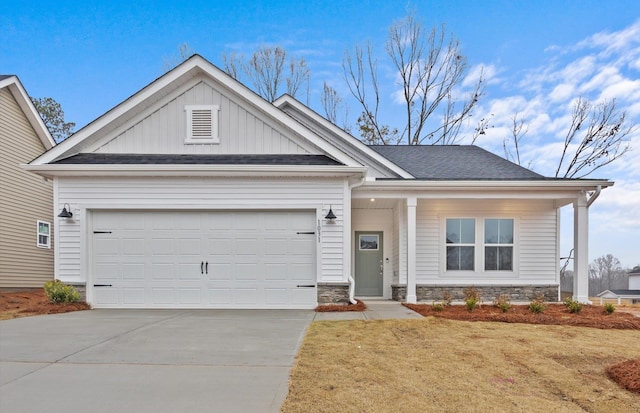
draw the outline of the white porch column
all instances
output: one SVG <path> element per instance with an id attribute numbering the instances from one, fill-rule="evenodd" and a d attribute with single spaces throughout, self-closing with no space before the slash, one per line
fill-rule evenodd
<path id="1" fill-rule="evenodd" d="M 588 205 L 586 193 L 582 192 L 576 199 L 573 204 L 574 210 L 574 268 L 573 291 L 573 299 L 583 303 L 592 304 L 589 300 L 588 246 Z"/>
<path id="2" fill-rule="evenodd" d="M 417 303 L 416 288 L 416 215 L 417 199 L 414 197 L 410 197 L 406 199 L 407 205 L 407 283 L 406 302 L 412 304 Z"/>

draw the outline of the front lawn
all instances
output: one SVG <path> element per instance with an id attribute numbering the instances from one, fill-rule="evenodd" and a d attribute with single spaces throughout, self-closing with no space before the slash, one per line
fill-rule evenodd
<path id="1" fill-rule="evenodd" d="M 292 371 L 289 394 L 282 408 L 282 412 L 403 412 L 408 411 L 439 412 L 584 412 L 640 412 L 640 396 L 624 389 L 606 377 L 605 369 L 612 364 L 640 357 L 640 330 L 609 330 L 579 327 L 456 321 L 440 318 L 428 317 L 416 320 L 340 321 L 314 322 L 309 328 Z"/>

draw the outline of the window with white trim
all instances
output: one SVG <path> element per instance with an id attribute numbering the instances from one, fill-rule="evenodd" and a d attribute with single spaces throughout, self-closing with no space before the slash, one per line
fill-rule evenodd
<path id="1" fill-rule="evenodd" d="M 451 271 L 475 271 L 475 219 L 469 218 L 451 218 L 446 220 L 446 270 Z"/>
<path id="2" fill-rule="evenodd" d="M 492 218 L 484 220 L 484 267 L 485 271 L 513 271 L 513 257 L 514 235 L 514 219 L 496 219 Z"/>
<path id="3" fill-rule="evenodd" d="M 219 105 L 185 105 L 186 119 L 186 136 L 185 143 L 190 144 L 219 144 L 218 126 L 219 112 Z"/>
<path id="4" fill-rule="evenodd" d="M 50 248 L 50 223 L 42 221 L 37 221 L 37 247 L 42 248 Z"/>

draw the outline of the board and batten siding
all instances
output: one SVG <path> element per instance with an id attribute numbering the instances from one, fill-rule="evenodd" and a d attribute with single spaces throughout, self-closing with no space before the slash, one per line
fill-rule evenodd
<path id="1" fill-rule="evenodd" d="M 419 200 L 417 211 L 417 270 L 416 279 L 418 284 L 474 284 L 478 285 L 499 284 L 525 285 L 530 284 L 552 284 L 557 282 L 557 214 L 553 201 L 495 200 L 473 200 L 473 202 L 460 200 Z M 476 229 L 477 237 L 482 238 L 484 234 L 479 234 L 479 220 L 486 218 L 513 218 L 515 222 L 515 260 L 516 270 L 512 275 L 501 272 L 485 272 L 479 267 L 471 277 L 444 271 L 445 250 L 444 245 L 444 222 L 445 218 L 476 218 Z"/>
<path id="2" fill-rule="evenodd" d="M 90 237 L 90 210 L 152 210 L 156 211 L 197 210 L 209 211 L 220 210 L 319 210 L 322 242 L 317 254 L 321 264 L 318 281 L 344 281 L 343 260 L 343 211 L 345 182 L 341 179 L 303 178 L 216 178 L 196 177 L 128 178 L 110 177 L 96 178 L 58 177 L 56 181 L 59 207 L 68 202 L 74 213 L 73 220 L 60 222 L 58 236 L 57 278 L 70 283 L 83 283 L 87 281 L 86 267 L 88 263 L 80 254 L 91 254 L 83 243 L 88 242 L 83 233 Z M 338 218 L 329 224 L 322 218 L 330 206 Z"/>
<path id="3" fill-rule="evenodd" d="M 0 92 L 0 208 L 6 214 L 0 221 L 0 288 L 39 288 L 47 281 L 53 278 L 54 255 L 53 250 L 53 232 L 54 228 L 52 184 L 35 175 L 20 168 L 20 164 L 26 164 L 44 152 L 45 148 L 14 97 L 7 88 L 2 88 Z M 37 220 L 50 222 L 51 249 L 37 247 Z"/>
<path id="4" fill-rule="evenodd" d="M 321 153 L 291 131 L 264 116 L 260 117 L 257 110 L 252 111 L 250 106 L 234 101 L 231 93 L 224 94 L 224 89 L 218 90 L 202 79 L 168 101 L 163 101 L 159 108 L 152 108 L 151 113 L 136 121 L 129 127 L 94 150 L 99 153 L 192 154 L 319 154 Z M 219 105 L 218 116 L 219 144 L 185 144 L 187 128 L 187 118 L 185 110 L 186 105 Z"/>

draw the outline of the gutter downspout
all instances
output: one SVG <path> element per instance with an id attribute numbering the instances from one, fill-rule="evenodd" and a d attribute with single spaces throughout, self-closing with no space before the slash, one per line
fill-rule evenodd
<path id="1" fill-rule="evenodd" d="M 589 208 L 592 204 L 599 196 L 601 192 L 601 185 L 598 185 L 594 194 L 588 199 L 587 204 L 587 208 Z"/>
<path id="2" fill-rule="evenodd" d="M 347 278 L 349 283 L 349 301 L 352 305 L 357 303 L 354 297 L 355 293 L 355 281 L 351 274 L 351 268 L 349 268 L 348 274 Z M 362 179 L 354 183 L 349 185 L 350 197 L 351 195 L 351 191 L 355 188 L 364 185 L 366 179 L 366 175 L 363 175 Z M 351 234 L 351 222 L 349 230 Z"/>

